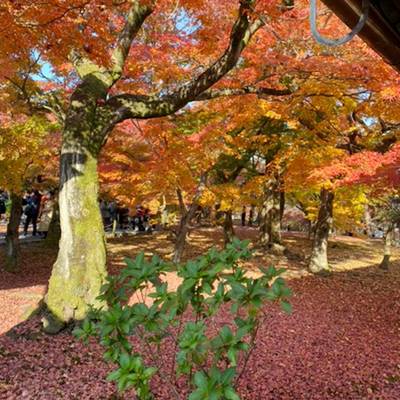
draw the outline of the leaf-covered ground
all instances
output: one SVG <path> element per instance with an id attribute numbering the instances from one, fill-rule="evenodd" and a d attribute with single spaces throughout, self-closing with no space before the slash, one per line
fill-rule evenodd
<path id="1" fill-rule="evenodd" d="M 292 235 L 285 239 L 290 252 L 289 258 L 279 257 L 279 264 L 290 267 L 289 276 L 304 276 L 290 281 L 294 294 L 292 301 L 294 312 L 289 316 L 282 313 L 275 307 L 268 307 L 269 323 L 262 327 L 256 348 L 241 381 L 240 392 L 242 399 L 300 399 L 386 399 L 395 400 L 400 398 L 400 264 L 397 253 L 390 272 L 382 272 L 375 267 L 380 258 L 381 244 L 377 241 L 366 241 L 350 238 L 338 238 L 332 241 L 330 251 L 332 264 L 337 272 L 328 278 L 308 276 L 304 270 L 303 256 L 307 255 L 309 244 L 306 239 Z M 54 250 L 44 248 L 41 243 L 24 244 L 22 272 L 17 275 L 0 272 L 0 392 L 0 399 L 117 399 L 113 385 L 104 381 L 109 367 L 102 361 L 101 349 L 92 343 L 88 348 L 72 338 L 68 332 L 53 336 L 47 336 L 40 332 L 40 321 L 35 317 L 11 330 L 10 329 L 25 318 L 38 302 L 43 294 L 55 254 Z M 136 254 L 139 249 L 167 255 L 171 246 L 164 235 L 116 239 L 109 244 L 110 269 L 115 272 L 122 266 L 122 257 Z M 204 230 L 192 233 L 187 257 L 198 254 L 211 244 L 220 242 L 222 236 L 214 230 Z M 277 264 L 278 258 L 265 259 L 259 254 L 252 263 Z M 159 384 L 157 391 L 166 399 L 170 398 L 166 388 Z M 246 229 L 239 232 L 242 237 L 252 236 L 256 232 Z M 171 353 L 164 351 L 165 363 L 170 361 Z M 219 317 L 223 322 L 228 317 L 222 313 Z"/>

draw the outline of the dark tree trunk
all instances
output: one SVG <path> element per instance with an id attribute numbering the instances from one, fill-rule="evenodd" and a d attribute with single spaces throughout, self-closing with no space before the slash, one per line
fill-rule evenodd
<path id="1" fill-rule="evenodd" d="M 318 273 L 330 271 L 327 254 L 329 234 L 332 226 L 333 218 L 333 205 L 334 193 L 328 189 L 322 188 L 320 194 L 320 205 L 317 222 L 315 226 L 314 237 L 311 256 L 309 264 L 309 270 L 313 273 Z"/>
<path id="2" fill-rule="evenodd" d="M 315 225 L 312 221 L 307 219 L 306 221 L 307 221 L 308 228 L 307 230 L 308 234 L 308 238 L 310 241 L 313 237 L 313 236 Z"/>
<path id="3" fill-rule="evenodd" d="M 177 194 L 180 206 L 181 213 L 181 217 L 177 233 L 173 257 L 173 262 L 178 263 L 180 262 L 185 248 L 189 227 L 190 222 L 194 216 L 196 211 L 198 208 L 200 198 L 205 188 L 206 178 L 206 174 L 202 174 L 200 178 L 200 182 L 195 193 L 190 206 L 188 210 L 184 203 L 181 190 L 179 189 L 177 190 Z"/>
<path id="4" fill-rule="evenodd" d="M 280 192 L 280 222 L 282 227 L 282 220 L 284 215 L 286 199 L 285 196 L 285 192 L 286 191 L 282 190 Z"/>
<path id="5" fill-rule="evenodd" d="M 279 188 L 279 181 L 276 175 L 273 179 L 272 177 L 265 186 L 264 193 L 264 200 L 262 205 L 260 223 L 260 236 L 259 241 L 262 246 L 277 253 L 281 253 L 285 250 L 281 240 L 281 206 L 281 196 Z"/>
<path id="6" fill-rule="evenodd" d="M 233 239 L 235 235 L 234 229 L 233 225 L 232 212 L 231 210 L 225 212 L 224 222 L 223 226 L 224 238 L 224 244 L 226 245 L 232 242 Z"/>
<path id="7" fill-rule="evenodd" d="M 10 272 L 15 272 L 18 270 L 19 254 L 19 228 L 21 220 L 22 210 L 22 200 L 21 196 L 11 192 L 11 207 L 10 218 L 7 226 L 6 241 L 6 252 L 5 269 Z"/>
<path id="8" fill-rule="evenodd" d="M 185 248 L 187 236 L 189 228 L 189 224 L 187 216 L 187 214 L 181 216 L 176 238 L 174 250 L 173 261 L 175 263 L 180 263 Z"/>
<path id="9" fill-rule="evenodd" d="M 383 258 L 379 267 L 384 270 L 388 270 L 390 265 L 390 260 L 391 254 L 392 244 L 394 233 L 394 224 L 390 223 L 387 228 L 385 233 L 384 240 L 384 254 Z"/>

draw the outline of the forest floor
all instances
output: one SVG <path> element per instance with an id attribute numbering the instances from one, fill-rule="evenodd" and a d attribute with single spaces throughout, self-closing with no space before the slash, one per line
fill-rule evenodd
<path id="1" fill-rule="evenodd" d="M 265 307 L 270 316 L 269 325 L 262 327 L 248 368 L 242 378 L 239 392 L 243 400 L 357 399 L 396 400 L 400 398 L 400 250 L 396 248 L 390 272 L 384 272 L 377 268 L 382 256 L 382 242 L 378 240 L 366 240 L 349 237 L 332 238 L 328 254 L 334 273 L 328 277 L 310 276 L 306 270 L 306 259 L 309 254 L 310 242 L 300 234 L 286 234 L 283 239 L 289 251 L 288 256 L 268 257 L 256 250 L 255 256 L 248 266 L 249 270 L 256 271 L 259 264 L 287 267 L 286 275 L 294 294 L 291 299 L 293 310 L 291 315 L 283 314 L 278 308 L 271 306 Z M 92 342 L 88 347 L 75 340 L 67 331 L 55 336 L 47 336 L 40 331 L 40 321 L 36 316 L 24 322 L 43 297 L 56 251 L 45 247 L 43 243 L 32 242 L 22 245 L 21 271 L 15 275 L 0 271 L 0 399 L 30 399 L 35 400 L 72 399 L 117 399 L 114 385 L 106 382 L 105 377 L 110 368 L 102 360 L 101 348 Z M 142 249 L 148 256 L 155 253 L 168 258 L 172 249 L 172 243 L 164 232 L 152 235 L 117 238 L 108 241 L 109 267 L 112 273 L 123 268 L 123 257 L 133 257 Z M 199 255 L 212 245 L 222 246 L 222 233 L 214 229 L 202 228 L 191 233 L 185 259 Z M 257 232 L 253 228 L 237 228 L 239 238 L 256 238 Z M 156 389 L 163 400 L 171 398 L 161 386 Z M 166 364 L 172 355 L 165 351 Z M 173 284 L 177 279 L 172 276 L 168 278 Z"/>

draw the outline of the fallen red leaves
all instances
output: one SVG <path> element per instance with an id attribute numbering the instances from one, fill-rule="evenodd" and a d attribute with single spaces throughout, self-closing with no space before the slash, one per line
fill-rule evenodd
<path id="1" fill-rule="evenodd" d="M 400 266 L 397 261 L 389 273 L 384 273 L 374 267 L 335 274 L 329 278 L 310 277 L 294 280 L 289 283 L 295 293 L 292 299 L 294 313 L 288 316 L 275 307 L 267 308 L 271 319 L 260 331 L 256 349 L 241 380 L 239 392 L 243 400 L 298 400 L 361 399 L 398 400 L 400 395 Z M 54 336 L 47 336 L 40 332 L 40 320 L 36 317 L 0 338 L 0 399 L 29 399 L 42 400 L 65 399 L 117 399 L 114 386 L 104 380 L 109 368 L 102 360 L 101 348 L 93 343 L 87 347 L 77 341 L 67 332 Z M 156 391 L 166 400 L 171 398 L 166 387 L 156 382 Z M 16 275 L 13 287 L 22 287 L 28 283 L 27 279 Z M 170 361 L 171 353 L 165 352 L 166 364 Z M 133 394 L 120 397 L 132 400 Z M 218 317 L 225 321 L 228 317 L 222 314 Z"/>

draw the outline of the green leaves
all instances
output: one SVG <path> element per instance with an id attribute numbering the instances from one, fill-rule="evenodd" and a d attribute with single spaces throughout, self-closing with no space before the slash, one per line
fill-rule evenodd
<path id="1" fill-rule="evenodd" d="M 178 339 L 178 345 L 179 351 L 176 358 L 178 367 L 177 372 L 179 374 L 189 374 L 194 364 L 201 365 L 206 361 L 209 347 L 209 341 L 204 332 L 205 330 L 205 326 L 204 322 L 187 322 L 181 335 Z"/>
<path id="2" fill-rule="evenodd" d="M 107 377 L 107 380 L 117 382 L 118 390 L 122 391 L 134 386 L 140 398 L 144 400 L 153 398 L 150 391 L 149 384 L 151 377 L 157 372 L 157 368 L 151 367 L 145 368 L 142 357 L 136 354 L 132 355 L 123 352 L 118 359 L 119 368 L 110 373 Z"/>
<path id="3" fill-rule="evenodd" d="M 86 320 L 74 333 L 85 341 L 91 336 L 97 336 L 105 349 L 104 358 L 119 367 L 108 375 L 108 379 L 116 382 L 120 392 L 133 386 L 139 399 L 151 399 L 150 382 L 153 375 L 157 373 L 170 384 L 175 381 L 175 375 L 186 376 L 189 385 L 193 385 L 193 392 L 189 395 L 190 400 L 205 399 L 239 399 L 233 384 L 235 375 L 254 345 L 258 327 L 262 323 L 264 316 L 263 308 L 266 301 L 280 302 L 283 311 L 290 313 L 291 307 L 287 300 L 291 293 L 280 276 L 285 270 L 272 268 L 260 268 L 262 275 L 258 278 L 249 277 L 241 262 L 249 257 L 248 243 L 236 239 L 223 250 L 211 249 L 205 254 L 180 266 L 177 274 L 182 280 L 176 291 L 169 291 L 168 283 L 161 281 L 160 276 L 172 270 L 172 266 L 155 257 L 148 261 L 141 252 L 134 260 L 126 259 L 126 267 L 119 276 L 109 278 L 103 287 L 101 297 L 108 305 L 107 310 L 93 310 L 91 319 Z M 165 338 L 173 339 L 176 350 L 176 363 L 172 375 L 166 378 L 165 366 L 157 363 L 162 352 Z M 215 329 L 212 333 L 208 331 L 209 321 L 226 302 L 230 304 L 233 321 Z M 132 353 L 132 345 L 128 338 L 133 335 L 140 343 L 140 353 Z M 128 305 L 128 294 L 143 300 Z M 156 365 L 146 366 L 143 360 L 144 355 Z"/>
<path id="4" fill-rule="evenodd" d="M 240 400 L 240 398 L 232 386 L 232 382 L 237 370 L 233 368 L 229 368 L 223 371 L 213 366 L 207 375 L 204 371 L 197 371 L 193 380 L 196 388 L 189 397 L 189 400 L 207 400 L 211 399 L 216 400 L 223 400 L 227 399 L 234 400 Z"/>

